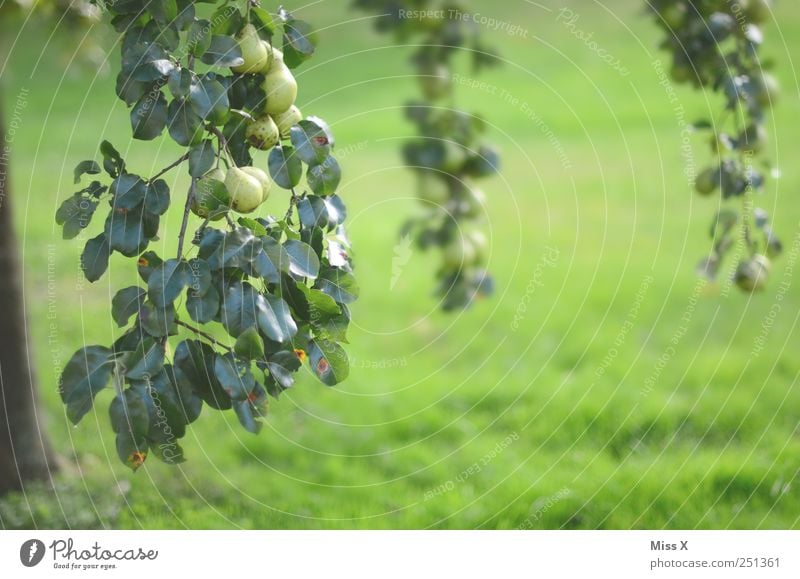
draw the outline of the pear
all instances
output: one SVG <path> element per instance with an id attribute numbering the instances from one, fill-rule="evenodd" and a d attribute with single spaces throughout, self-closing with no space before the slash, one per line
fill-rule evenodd
<path id="1" fill-rule="evenodd" d="M 423 202 L 435 205 L 440 206 L 446 203 L 450 197 L 450 190 L 444 175 L 428 172 L 427 171 L 419 175 L 417 191 L 418 196 Z"/>
<path id="2" fill-rule="evenodd" d="M 461 212 L 465 217 L 472 218 L 477 218 L 483 215 L 486 202 L 486 195 L 482 190 L 476 187 L 467 187 L 464 198 L 461 204 Z"/>
<path id="3" fill-rule="evenodd" d="M 272 180 L 266 172 L 256 167 L 245 166 L 240 169 L 258 180 L 262 187 L 262 203 L 267 200 L 272 184 Z"/>
<path id="4" fill-rule="evenodd" d="M 298 87 L 296 80 L 286 65 L 281 61 L 275 61 L 271 69 L 265 77 L 262 87 L 266 95 L 266 99 L 265 112 L 270 115 L 278 115 L 287 111 L 294 103 L 297 97 Z"/>
<path id="5" fill-rule="evenodd" d="M 466 236 L 473 248 L 475 256 L 475 263 L 483 263 L 487 260 L 488 241 L 484 233 L 480 231 L 474 230 L 467 233 Z"/>
<path id="6" fill-rule="evenodd" d="M 252 24 L 247 24 L 239 33 L 236 39 L 244 60 L 243 64 L 238 66 L 232 67 L 233 71 L 240 74 L 261 72 L 269 63 L 270 54 L 268 50 L 269 45 L 261 40 L 256 29 Z"/>
<path id="7" fill-rule="evenodd" d="M 303 118 L 300 109 L 293 105 L 283 113 L 273 116 L 273 119 L 278 128 L 281 138 L 285 139 L 289 138 L 291 128 L 299 122 Z"/>
<path id="8" fill-rule="evenodd" d="M 226 177 L 225 173 L 221 168 L 217 168 L 204 175 L 198 182 L 195 189 L 195 194 L 190 207 L 191 211 L 199 217 L 213 221 L 217 221 L 223 218 L 229 207 L 230 202 L 230 198 L 224 185 Z"/>
<path id="9" fill-rule="evenodd" d="M 270 116 L 266 115 L 262 115 L 253 122 L 248 125 L 245 134 L 248 144 L 261 150 L 268 150 L 274 147 L 280 141 L 280 135 L 278 127 Z"/>
<path id="10" fill-rule="evenodd" d="M 255 177 L 249 174 L 241 168 L 235 167 L 229 170 L 226 176 L 225 185 L 231 198 L 231 207 L 236 211 L 240 213 L 251 213 L 262 203 L 263 195 L 263 187 L 260 181 Z"/>
<path id="11" fill-rule="evenodd" d="M 263 41 L 268 52 L 268 60 L 264 67 L 259 72 L 265 75 L 269 73 L 273 68 L 284 64 L 283 53 L 280 49 L 276 48 L 267 42 Z"/>
<path id="12" fill-rule="evenodd" d="M 476 251 L 470 240 L 459 234 L 458 234 L 446 244 L 443 249 L 443 253 L 444 265 L 447 270 L 458 270 L 473 264 L 476 257 Z"/>
<path id="13" fill-rule="evenodd" d="M 735 282 L 739 288 L 747 292 L 753 292 L 762 291 L 765 287 L 771 271 L 771 262 L 766 256 L 758 254 L 751 259 L 740 263 L 735 274 Z"/>
<path id="14" fill-rule="evenodd" d="M 705 196 L 710 195 L 719 187 L 720 181 L 720 168 L 710 167 L 698 174 L 695 180 L 695 190 L 701 195 Z"/>

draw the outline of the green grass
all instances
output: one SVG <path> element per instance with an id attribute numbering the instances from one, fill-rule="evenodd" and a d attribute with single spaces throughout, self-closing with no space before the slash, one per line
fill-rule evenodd
<path id="1" fill-rule="evenodd" d="M 3 71 L 6 116 L 13 114 L 15 95 L 28 88 L 22 126 L 12 146 L 14 198 L 25 260 L 31 334 L 50 432 L 68 467 L 53 491 L 38 489 L 0 501 L 0 524 L 7 527 L 248 528 L 795 528 L 800 516 L 798 423 L 800 358 L 796 356 L 800 302 L 790 255 L 777 262 L 768 292 L 753 298 L 722 287 L 699 289 L 692 266 L 709 248 L 706 230 L 716 207 L 692 194 L 683 173 L 680 126 L 654 68 L 658 33 L 630 0 L 584 3 L 578 25 L 632 72 L 623 77 L 603 62 L 547 11 L 517 0 L 505 3 L 473 2 L 474 9 L 530 28 L 528 39 L 487 32 L 508 63 L 481 76 L 499 91 L 462 89 L 460 104 L 485 114 L 504 153 L 503 176 L 485 183 L 498 295 L 457 316 L 441 314 L 431 296 L 435 256 L 415 253 L 391 292 L 391 262 L 397 229 L 414 207 L 411 176 L 401 167 L 396 147 L 411 130 L 396 107 L 414 94 L 404 47 L 390 47 L 336 1 L 313 5 L 308 15 L 322 31 L 319 55 L 301 72 L 301 107 L 332 121 L 344 156 L 346 196 L 362 289 L 350 338 L 354 366 L 348 382 L 329 390 L 304 374 L 296 388 L 274 405 L 265 431 L 257 438 L 242 431 L 232 414 L 205 412 L 184 439 L 188 462 L 176 469 L 151 461 L 135 475 L 117 462 L 106 412 L 110 391 L 98 396 L 98 410 L 75 428 L 68 426 L 56 392 L 57 366 L 84 343 L 107 343 L 115 330 L 109 311 L 110 295 L 137 279 L 125 260 L 114 261 L 109 275 L 95 285 L 79 284 L 79 242 L 61 242 L 51 216 L 71 187 L 71 168 L 108 137 L 125 152 L 131 165 L 146 174 L 178 156 L 174 146 L 130 142 L 126 111 L 113 97 L 113 76 L 96 77 L 86 65 L 70 64 L 75 40 L 59 34 L 43 52 L 44 34 L 26 34 Z M 784 1 L 777 6 L 780 28 L 769 26 L 767 53 L 775 57 L 786 95 L 775 113 L 772 152 L 784 172 L 764 200 L 789 246 L 799 233 L 800 209 L 793 195 L 800 187 L 798 93 L 789 56 L 800 49 L 800 7 Z M 717 101 L 681 88 L 677 91 L 689 122 L 720 106 Z M 162 230 L 163 248 L 171 248 L 178 224 L 173 214 Z M 534 290 L 516 330 L 511 326 L 529 286 Z M 702 138 L 691 141 L 699 164 L 708 158 Z M 777 303 L 782 308 L 767 332 L 762 326 Z M 550 267 L 541 260 L 555 249 L 559 254 Z M 755 355 L 754 344 L 764 334 L 767 345 Z M 778 302 L 781 281 L 793 283 Z M 544 125 L 524 113 L 533 109 Z M 510 105 L 501 90 L 520 101 Z"/>

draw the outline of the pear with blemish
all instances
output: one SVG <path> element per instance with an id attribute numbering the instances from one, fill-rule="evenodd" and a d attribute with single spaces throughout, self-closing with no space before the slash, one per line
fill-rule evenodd
<path id="1" fill-rule="evenodd" d="M 268 150 L 274 147 L 280 141 L 280 135 L 278 127 L 271 117 L 267 115 L 263 115 L 252 122 L 247 126 L 245 136 L 248 144 L 261 150 Z"/>

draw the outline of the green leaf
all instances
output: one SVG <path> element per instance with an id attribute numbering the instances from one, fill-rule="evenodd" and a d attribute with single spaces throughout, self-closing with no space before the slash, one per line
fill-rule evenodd
<path id="1" fill-rule="evenodd" d="M 137 262 L 138 273 L 143 281 L 147 283 L 151 274 L 154 269 L 162 264 L 163 260 L 153 251 L 147 251 L 140 256 Z"/>
<path id="2" fill-rule="evenodd" d="M 239 420 L 243 427 L 250 433 L 257 434 L 262 430 L 262 419 L 266 417 L 268 410 L 268 401 L 266 393 L 261 385 L 257 384 L 246 400 L 234 402 L 233 406 Z"/>
<path id="3" fill-rule="evenodd" d="M 159 90 L 155 99 L 153 94 L 148 94 L 141 98 L 133 108 L 130 115 L 132 129 L 134 138 L 141 140 L 152 140 L 161 135 L 167 123 L 168 117 L 168 108 L 166 99 L 161 91 Z"/>
<path id="4" fill-rule="evenodd" d="M 301 20 L 291 19 L 284 24 L 284 60 L 287 66 L 291 68 L 295 68 L 307 60 L 313 55 L 317 42 L 316 34 L 313 29 L 307 22 Z"/>
<path id="5" fill-rule="evenodd" d="M 120 174 L 124 172 L 125 168 L 125 162 L 119 153 L 110 142 L 104 140 L 101 144 L 100 151 L 104 158 L 104 169 L 112 178 L 116 178 Z"/>
<path id="6" fill-rule="evenodd" d="M 155 306 L 151 301 L 145 301 L 141 309 L 139 317 L 141 328 L 148 334 L 156 338 L 162 338 L 177 333 L 175 308 L 171 305 L 163 308 Z"/>
<path id="7" fill-rule="evenodd" d="M 149 446 L 145 437 L 137 438 L 127 431 L 124 431 L 117 434 L 116 439 L 116 448 L 119 459 L 134 472 L 145 462 L 147 455 Z"/>
<path id="8" fill-rule="evenodd" d="M 113 353 L 110 349 L 100 346 L 88 346 L 75 353 L 65 366 L 61 376 L 59 389 L 62 401 L 66 406 L 67 415 L 72 424 L 78 424 L 82 418 L 92 407 L 94 398 L 98 392 L 107 386 L 110 380 L 113 367 Z"/>
<path id="9" fill-rule="evenodd" d="M 163 368 L 165 351 L 163 345 L 152 338 L 148 337 L 139 343 L 134 351 L 129 352 L 123 357 L 122 362 L 126 378 L 130 380 L 142 380 L 156 375 Z"/>
<path id="10" fill-rule="evenodd" d="M 146 192 L 146 184 L 139 176 L 128 173 L 121 175 L 111 183 L 110 191 L 113 196 L 112 205 L 115 209 L 120 209 L 131 210 L 140 205 L 145 198 Z"/>
<path id="11" fill-rule="evenodd" d="M 319 258 L 311 246 L 299 240 L 287 240 L 283 246 L 290 258 L 290 271 L 294 274 L 303 277 L 314 278 L 318 276 L 320 265 Z"/>
<path id="12" fill-rule="evenodd" d="M 76 184 L 80 182 L 82 176 L 85 174 L 95 175 L 100 173 L 102 169 L 101 168 L 98 163 L 93 160 L 88 160 L 80 162 L 75 168 L 74 171 L 74 183 Z"/>
<path id="13" fill-rule="evenodd" d="M 196 113 L 186 100 L 176 99 L 170 103 L 168 111 L 168 125 L 169 133 L 172 139 L 181 146 L 186 147 L 193 145 L 201 139 L 204 131 L 203 119 Z"/>
<path id="14" fill-rule="evenodd" d="M 345 380 L 349 374 L 349 361 L 345 352 L 342 347 L 335 343 L 325 340 L 313 340 L 309 342 L 309 362 L 312 370 L 321 382 L 329 386 L 333 386 Z"/>
<path id="15" fill-rule="evenodd" d="M 193 111 L 204 120 L 216 125 L 223 124 L 228 116 L 230 106 L 226 87 L 212 73 L 198 78 L 190 87 L 189 102 Z"/>
<path id="16" fill-rule="evenodd" d="M 166 181 L 159 179 L 147 185 L 145 199 L 145 210 L 150 213 L 158 215 L 163 215 L 168 210 L 170 203 L 170 191 Z"/>
<path id="17" fill-rule="evenodd" d="M 199 323 L 203 324 L 211 322 L 217 315 L 220 309 L 220 301 L 219 294 L 216 288 L 212 286 L 204 294 L 199 294 L 193 290 L 189 290 L 186 304 L 186 308 L 192 320 Z"/>
<path id="18" fill-rule="evenodd" d="M 207 20 L 197 20 L 190 26 L 187 38 L 187 45 L 189 53 L 197 57 L 201 57 L 211 45 L 211 23 Z"/>
<path id="19" fill-rule="evenodd" d="M 301 121 L 290 129 L 290 135 L 291 141 L 297 156 L 304 162 L 309 165 L 317 165 L 323 162 L 330 154 L 332 142 L 331 138 L 327 131 L 321 126 L 317 119 L 309 118 Z"/>
<path id="20" fill-rule="evenodd" d="M 333 194 L 338 187 L 341 181 L 341 169 L 338 163 L 334 157 L 328 156 L 321 164 L 309 166 L 307 173 L 307 181 L 309 186 L 315 194 L 322 196 L 328 196 Z"/>
<path id="21" fill-rule="evenodd" d="M 216 355 L 212 347 L 207 344 L 194 340 L 186 340 L 177 346 L 173 362 L 176 381 L 183 387 L 187 387 L 205 402 L 215 409 L 224 410 L 231 408 L 231 400 L 224 391 L 216 377 L 214 369 Z"/>
<path id="22" fill-rule="evenodd" d="M 270 153 L 268 159 L 268 166 L 270 174 L 277 185 L 285 189 L 291 189 L 295 187 L 299 184 L 302 177 L 302 163 L 292 147 L 288 146 L 274 147 Z"/>
<path id="23" fill-rule="evenodd" d="M 148 8 L 150 12 L 154 17 L 156 21 L 163 25 L 169 24 L 173 22 L 177 16 L 178 12 L 176 0 L 150 0 L 148 3 Z"/>
<path id="24" fill-rule="evenodd" d="M 132 257 L 138 254 L 147 246 L 148 242 L 144 228 L 145 223 L 142 208 L 138 208 L 133 210 L 115 209 L 110 212 L 105 223 L 105 234 L 108 239 L 108 244 L 111 249 L 119 252 L 128 257 Z"/>
<path id="25" fill-rule="evenodd" d="M 331 296 L 318 289 L 309 288 L 304 284 L 298 284 L 297 287 L 304 295 L 310 309 L 309 315 L 313 318 L 315 313 L 321 316 L 329 316 L 341 314 L 341 307 Z"/>
<path id="26" fill-rule="evenodd" d="M 214 146 L 212 140 L 205 140 L 190 149 L 189 154 L 189 174 L 193 177 L 200 178 L 213 167 L 216 157 Z"/>
<path id="27" fill-rule="evenodd" d="M 99 280 L 107 268 L 111 251 L 105 232 L 87 242 L 81 257 L 81 268 L 88 281 L 93 282 Z"/>
<path id="28" fill-rule="evenodd" d="M 241 66 L 244 62 L 241 51 L 235 39 L 229 36 L 217 35 L 212 35 L 209 46 L 200 59 L 205 63 L 212 66 L 227 67 Z"/>
<path id="29" fill-rule="evenodd" d="M 314 286 L 330 296 L 338 303 L 349 304 L 357 300 L 359 295 L 359 287 L 355 278 L 353 275 L 343 270 L 334 268 L 325 268 L 321 272 Z"/>
<path id="30" fill-rule="evenodd" d="M 188 264 L 191 277 L 190 289 L 196 293 L 203 295 L 210 290 L 213 279 L 209 265 L 205 260 L 198 258 L 194 258 L 189 260 Z"/>
<path id="31" fill-rule="evenodd" d="M 259 295 L 253 287 L 246 283 L 234 283 L 226 291 L 220 311 L 220 320 L 228 333 L 233 337 L 237 337 L 247 329 L 258 325 L 257 314 L 257 307 Z"/>
<path id="32" fill-rule="evenodd" d="M 234 350 L 237 355 L 243 358 L 251 360 L 264 357 L 264 343 L 257 329 L 251 327 L 239 335 L 234 346 Z"/>
<path id="33" fill-rule="evenodd" d="M 112 317 L 119 327 L 123 327 L 127 325 L 131 317 L 139 312 L 142 303 L 147 291 L 135 285 L 119 290 L 112 300 Z"/>
<path id="34" fill-rule="evenodd" d="M 280 243 L 271 237 L 262 237 L 262 251 L 257 255 L 253 265 L 256 274 L 269 283 L 276 284 L 280 283 L 280 272 L 289 272 L 290 260 L 289 255 Z"/>
<path id="35" fill-rule="evenodd" d="M 294 375 L 300 368 L 302 364 L 299 358 L 294 352 L 288 351 L 280 351 L 270 356 L 267 362 L 267 367 L 271 375 L 283 389 L 290 388 L 294 383 Z"/>
<path id="36" fill-rule="evenodd" d="M 115 433 L 131 433 L 135 440 L 140 440 L 146 436 L 150 426 L 149 415 L 147 405 L 139 390 L 130 388 L 117 395 L 112 401 L 109 409 L 109 413 L 112 427 Z"/>
<path id="37" fill-rule="evenodd" d="M 216 356 L 214 367 L 215 374 L 223 389 L 233 401 L 245 401 L 254 388 L 256 384 L 255 380 L 249 367 L 249 362 L 243 362 L 238 359 L 233 354 L 229 353 L 222 356 Z"/>
<path id="38" fill-rule="evenodd" d="M 186 68 L 172 70 L 168 78 L 168 87 L 172 96 L 176 99 L 183 99 L 189 96 L 191 84 L 195 78 L 193 72 Z"/>
<path id="39" fill-rule="evenodd" d="M 71 239 L 75 237 L 91 223 L 91 219 L 98 205 L 97 200 L 84 196 L 82 192 L 77 192 L 72 196 L 65 200 L 56 212 L 56 223 L 63 226 L 63 239 Z"/>
<path id="40" fill-rule="evenodd" d="M 297 334 L 298 328 L 292 316 L 288 304 L 281 298 L 267 294 L 257 296 L 257 313 L 258 325 L 262 332 L 270 339 L 276 342 L 282 343 L 288 341 Z"/>
<path id="41" fill-rule="evenodd" d="M 172 304 L 184 289 L 192 283 L 192 278 L 191 269 L 186 261 L 174 259 L 170 259 L 154 269 L 148 280 L 148 296 L 156 306 L 162 308 Z"/>

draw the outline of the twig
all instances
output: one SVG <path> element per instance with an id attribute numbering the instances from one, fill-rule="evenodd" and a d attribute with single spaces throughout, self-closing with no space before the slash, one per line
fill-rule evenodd
<path id="1" fill-rule="evenodd" d="M 190 157 L 188 152 L 171 164 L 149 179 L 150 183 L 154 181 L 162 176 L 172 169 L 178 166 L 184 162 Z"/>
<path id="2" fill-rule="evenodd" d="M 191 183 L 187 197 L 185 206 L 183 216 L 178 242 L 177 259 L 181 261 L 183 254 L 184 240 L 188 223 L 189 214 L 191 209 L 191 205 L 194 199 L 197 180 L 197 177 L 192 177 Z"/>
<path id="3" fill-rule="evenodd" d="M 191 325 L 179 320 L 176 320 L 176 325 L 181 326 L 190 331 L 204 338 L 210 342 L 215 345 L 226 349 L 230 351 L 231 349 L 230 347 L 220 342 L 209 334 Z"/>

